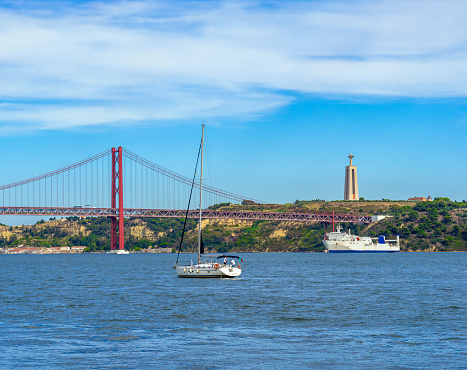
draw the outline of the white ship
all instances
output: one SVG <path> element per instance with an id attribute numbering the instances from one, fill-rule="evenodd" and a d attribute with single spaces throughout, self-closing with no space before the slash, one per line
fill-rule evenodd
<path id="1" fill-rule="evenodd" d="M 330 232 L 325 234 L 325 238 L 323 241 L 325 248 L 325 252 L 329 252 L 333 253 L 344 252 L 399 252 L 400 250 L 399 236 L 397 235 L 395 240 L 386 240 L 384 236 L 379 236 L 379 238 L 361 237 L 350 234 L 350 229 L 348 233 L 341 232 L 342 228 L 338 225 L 336 226 L 337 232 Z"/>

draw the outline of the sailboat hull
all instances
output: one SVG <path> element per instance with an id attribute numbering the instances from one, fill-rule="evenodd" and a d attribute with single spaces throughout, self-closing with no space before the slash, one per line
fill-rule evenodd
<path id="1" fill-rule="evenodd" d="M 203 264 L 199 265 L 176 266 L 177 276 L 181 278 L 233 278 L 241 275 L 241 269 L 237 267 L 219 265 L 215 268 L 214 264 Z"/>

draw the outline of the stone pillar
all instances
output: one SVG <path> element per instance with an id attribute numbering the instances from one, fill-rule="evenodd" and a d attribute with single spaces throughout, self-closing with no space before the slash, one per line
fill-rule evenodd
<path id="1" fill-rule="evenodd" d="M 351 154 L 349 155 L 350 161 L 350 165 L 346 166 L 345 175 L 345 183 L 344 196 L 344 200 L 359 200 L 358 188 L 357 173 L 357 167 L 352 164 L 352 160 L 354 156 Z"/>

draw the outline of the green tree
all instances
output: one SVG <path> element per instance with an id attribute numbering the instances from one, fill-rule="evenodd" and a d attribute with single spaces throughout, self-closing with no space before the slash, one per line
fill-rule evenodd
<path id="1" fill-rule="evenodd" d="M 448 214 L 446 214 L 448 215 L 444 217 L 442 221 L 443 223 L 447 224 L 451 224 L 453 221 L 452 217 Z"/>
<path id="2" fill-rule="evenodd" d="M 413 222 L 417 220 L 418 218 L 418 212 L 414 210 L 410 210 L 406 219 L 409 221 Z"/>
<path id="3" fill-rule="evenodd" d="M 451 236 L 447 236 L 446 238 L 442 240 L 442 244 L 446 246 L 447 247 L 451 245 L 453 241 L 453 238 Z"/>

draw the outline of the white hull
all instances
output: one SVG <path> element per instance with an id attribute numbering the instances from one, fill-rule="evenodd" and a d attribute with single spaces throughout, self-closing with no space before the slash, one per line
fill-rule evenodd
<path id="1" fill-rule="evenodd" d="M 232 278 L 240 276 L 241 272 L 241 268 L 237 267 L 233 267 L 229 265 L 223 265 L 207 263 L 206 264 L 179 266 L 175 267 L 178 277 L 185 278 Z"/>
<path id="2" fill-rule="evenodd" d="M 126 255 L 129 254 L 129 251 L 125 250 L 117 249 L 115 250 L 111 250 L 106 253 L 110 253 L 109 254 Z"/>
<path id="3" fill-rule="evenodd" d="M 364 252 L 368 253 L 381 252 L 391 253 L 400 251 L 399 237 L 398 235 L 396 240 L 386 240 L 385 236 L 381 236 L 374 241 L 371 237 L 360 237 L 355 235 L 351 235 L 349 229 L 349 233 L 343 233 L 340 226 L 337 227 L 337 232 L 332 232 L 326 233 L 325 239 L 323 243 L 327 252 L 333 253 L 340 252 Z M 396 242 L 392 244 L 389 242 Z"/>
<path id="4" fill-rule="evenodd" d="M 399 252 L 400 250 L 399 246 L 392 246 L 388 244 L 378 244 L 371 243 L 367 244 L 358 242 L 350 243 L 346 243 L 328 240 L 323 240 L 323 244 L 328 252 Z"/>

